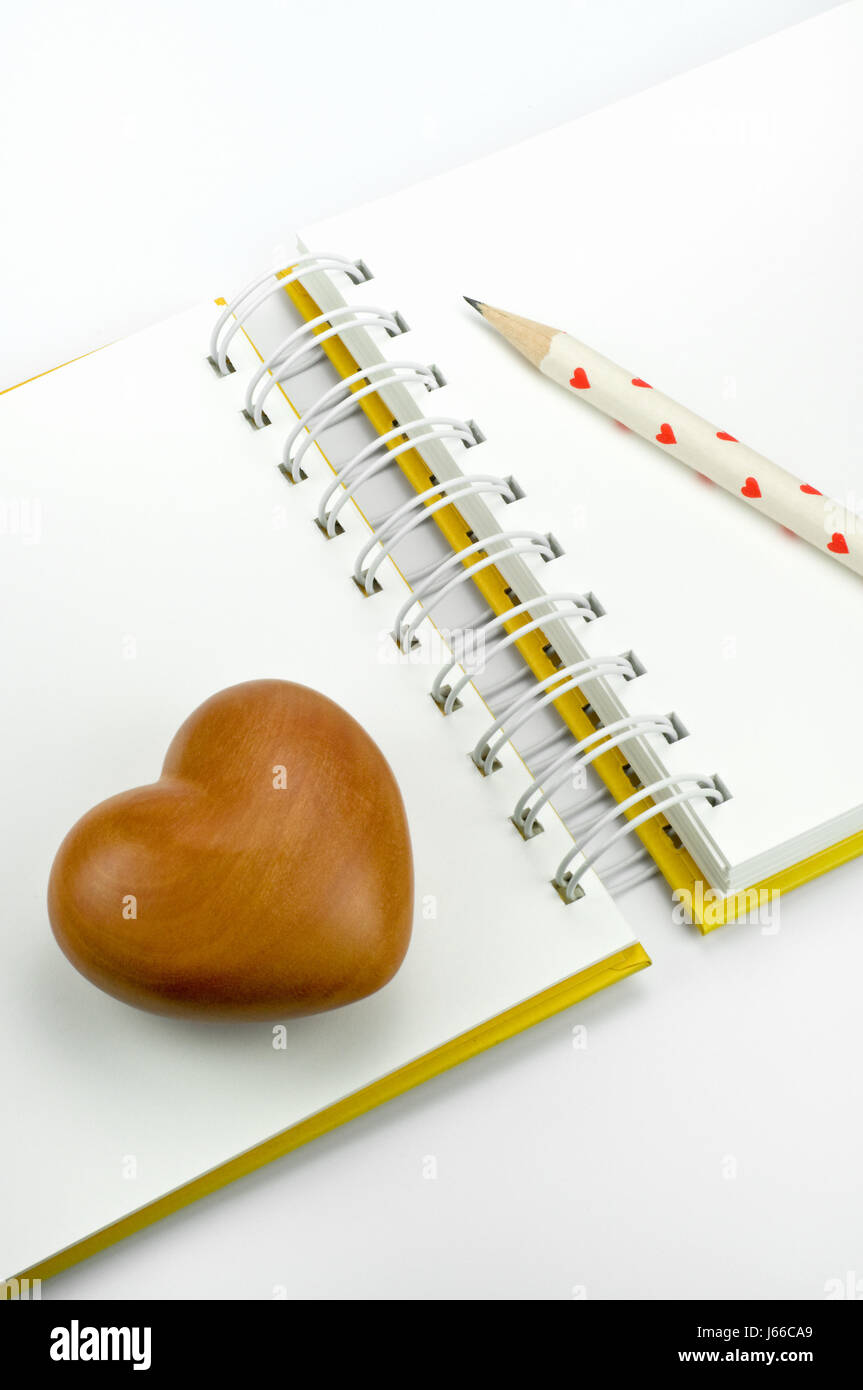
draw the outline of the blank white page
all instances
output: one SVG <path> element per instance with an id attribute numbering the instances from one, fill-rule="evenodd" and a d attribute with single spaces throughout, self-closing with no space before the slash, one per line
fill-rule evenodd
<path id="1" fill-rule="evenodd" d="M 460 402 L 486 433 L 497 466 L 518 476 L 534 514 L 564 545 L 570 582 L 597 594 L 608 615 L 584 631 L 589 650 L 634 649 L 647 672 L 624 691 L 628 708 L 676 712 L 691 736 L 660 753 L 667 771 L 719 774 L 732 796 L 724 805 L 672 811 L 670 819 L 726 889 L 740 888 L 834 842 L 863 825 L 863 743 L 855 729 L 863 676 L 863 582 L 545 379 L 496 336 L 460 298 L 464 293 L 572 333 L 854 510 L 863 511 L 860 314 L 863 151 L 860 140 L 859 56 L 863 42 L 863 6 L 855 2 L 490 158 L 304 231 L 305 244 L 365 257 L 376 279 L 355 293 L 402 310 Z"/>
<path id="2" fill-rule="evenodd" d="M 433 653 L 400 664 L 387 630 L 408 589 L 392 567 L 381 571 L 382 592 L 365 601 L 350 578 L 351 563 L 368 530 L 352 508 L 341 513 L 346 532 L 328 543 L 313 523 L 314 505 L 330 474 L 320 454 L 304 460 L 310 478 L 292 489 L 274 466 L 292 412 L 282 399 L 268 407 L 275 424 L 256 434 L 240 413 L 242 393 L 257 359 L 242 338 L 231 351 L 237 373 L 219 380 L 204 357 L 216 308 L 206 305 L 0 397 L 0 448 L 10 523 L 2 545 L 5 767 L 1 831 L 4 849 L 0 987 L 6 1062 L 0 1108 L 5 1159 L 0 1239 L 0 1275 L 11 1275 L 513 1006 L 632 944 L 634 938 L 597 877 L 588 874 L 584 899 L 565 907 L 550 884 L 557 861 L 573 841 L 552 814 L 543 817 L 546 833 L 525 844 L 507 818 L 528 777 L 510 749 L 497 776 L 482 779 L 467 754 L 491 716 L 471 690 L 457 716 L 445 720 L 428 695 Z M 63 835 L 89 807 L 120 790 L 156 780 L 168 742 L 184 718 L 209 695 L 238 681 L 275 676 L 313 686 L 349 709 L 382 748 L 402 788 L 414 847 L 417 907 L 412 942 L 403 968 L 383 991 L 346 1009 L 287 1023 L 287 1048 L 274 1051 L 271 1024 L 222 1024 L 155 1017 L 107 997 L 77 974 L 53 941 L 44 904 L 49 868 Z"/>

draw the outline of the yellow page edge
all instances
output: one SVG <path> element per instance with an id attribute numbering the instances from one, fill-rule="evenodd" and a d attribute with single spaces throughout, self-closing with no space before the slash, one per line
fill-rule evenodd
<path id="1" fill-rule="evenodd" d="M 638 942 L 538 994 L 249 1149 L 122 1218 L 0 1283 L 0 1298 L 14 1296 L 25 1281 L 45 1280 L 173 1213 L 284 1156 L 402 1094 L 616 982 L 651 965 L 651 960 Z"/>

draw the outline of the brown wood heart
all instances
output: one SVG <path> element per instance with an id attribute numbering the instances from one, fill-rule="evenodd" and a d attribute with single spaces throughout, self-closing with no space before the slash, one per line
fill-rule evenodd
<path id="1" fill-rule="evenodd" d="M 376 744 L 353 718 L 328 698 L 304 686 L 277 680 L 258 680 L 231 687 L 206 700 L 182 725 L 168 749 L 159 781 L 110 798 L 85 814 L 64 839 L 51 870 L 47 902 L 53 931 L 66 956 L 88 980 L 123 1001 L 154 1012 L 244 1019 L 283 1018 L 328 1010 L 357 1000 L 381 988 L 397 971 L 408 947 L 413 915 L 413 866 L 406 814 L 394 775 Z"/>

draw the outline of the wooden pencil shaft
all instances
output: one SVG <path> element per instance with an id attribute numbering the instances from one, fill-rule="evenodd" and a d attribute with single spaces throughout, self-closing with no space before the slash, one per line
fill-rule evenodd
<path id="1" fill-rule="evenodd" d="M 567 333 L 474 300 L 468 300 L 488 323 L 545 375 L 796 534 L 858 575 L 863 577 L 863 519 L 820 493 L 818 488 L 748 447 L 725 429 L 718 428 Z"/>

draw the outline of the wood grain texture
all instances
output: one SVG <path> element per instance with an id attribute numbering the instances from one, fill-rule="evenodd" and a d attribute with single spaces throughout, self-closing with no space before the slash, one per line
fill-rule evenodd
<path id="1" fill-rule="evenodd" d="M 535 366 L 539 367 L 548 354 L 552 343 L 559 330 L 465 296 L 468 303 L 515 348 Z"/>
<path id="2" fill-rule="evenodd" d="M 69 831 L 56 856 L 49 881 L 48 906 L 52 929 L 66 956 L 87 979 L 123 1001 L 154 1012 L 243 1019 L 286 1018 L 339 1007 L 377 991 L 397 972 L 409 944 L 413 910 L 413 867 L 405 809 L 393 773 L 377 746 L 355 720 L 331 700 L 303 686 L 276 679 L 239 684 L 211 697 L 191 715 L 171 741 L 158 782 L 119 794 L 93 808 Z"/>

